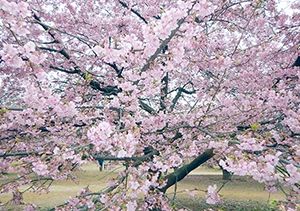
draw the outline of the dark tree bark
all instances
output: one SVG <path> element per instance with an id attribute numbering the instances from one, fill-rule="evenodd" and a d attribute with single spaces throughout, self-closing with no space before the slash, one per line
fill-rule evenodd
<path id="1" fill-rule="evenodd" d="M 294 64 L 293 65 L 293 66 L 300 67 L 300 56 L 298 56 Z"/>
<path id="2" fill-rule="evenodd" d="M 166 176 L 167 183 L 164 187 L 159 190 L 165 193 L 167 189 L 175 184 L 181 180 L 186 176 L 193 170 L 200 166 L 200 165 L 204 163 L 214 156 L 213 150 L 212 149 L 208 149 L 196 158 L 190 163 L 183 166 L 177 169 L 172 173 Z"/>
<path id="3" fill-rule="evenodd" d="M 232 176 L 232 173 L 228 172 L 227 170 L 222 168 L 223 178 L 222 176 L 223 180 L 231 180 Z"/>

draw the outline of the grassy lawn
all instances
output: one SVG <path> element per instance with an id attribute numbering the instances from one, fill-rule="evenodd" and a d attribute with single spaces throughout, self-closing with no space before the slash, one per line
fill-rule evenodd
<path id="1" fill-rule="evenodd" d="M 116 176 L 120 168 L 115 170 L 115 172 L 108 171 L 100 172 L 97 165 L 92 163 L 90 163 L 82 167 L 82 170 L 77 172 L 76 174 L 78 178 L 75 182 L 70 180 L 68 181 L 58 181 L 53 183 L 50 189 L 50 193 L 36 194 L 38 193 L 26 192 L 24 195 L 24 202 L 30 202 L 42 207 L 52 207 L 61 204 L 71 196 L 75 196 L 83 188 L 87 186 L 94 191 L 98 191 L 104 188 L 108 180 L 112 177 Z M 247 178 L 233 177 L 233 180 L 224 186 L 220 193 L 223 197 L 225 202 L 224 205 L 219 206 L 217 210 L 266 210 L 262 208 L 267 204 L 269 200 L 279 200 L 284 199 L 284 195 L 280 192 L 269 195 L 264 189 L 263 185 Z M 174 186 L 168 190 L 168 195 L 171 199 L 175 198 L 174 203 L 178 207 L 187 207 L 193 210 L 201 210 L 209 207 L 203 202 L 205 193 L 201 191 L 197 191 L 195 196 L 189 195 L 187 190 L 193 190 L 196 188 L 199 190 L 206 190 L 208 185 L 213 184 L 217 184 L 219 188 L 223 183 L 221 172 L 217 170 L 201 167 L 194 171 L 177 185 L 177 193 L 174 198 Z M 11 194 L 0 194 L 0 202 L 6 202 L 11 198 Z M 238 209 L 241 207 L 246 209 Z"/>

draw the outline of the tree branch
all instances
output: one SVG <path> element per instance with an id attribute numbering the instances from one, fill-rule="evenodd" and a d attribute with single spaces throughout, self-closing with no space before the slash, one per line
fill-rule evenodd
<path id="1" fill-rule="evenodd" d="M 148 23 L 144 17 L 137 11 L 131 8 L 130 11 L 136 15 L 138 17 L 145 23 L 148 24 Z M 119 1 L 119 2 L 124 8 L 129 9 L 128 5 L 124 2 L 123 1 Z"/>
<path id="2" fill-rule="evenodd" d="M 300 56 L 298 56 L 296 60 L 292 66 L 295 67 L 300 67 Z"/>
<path id="3" fill-rule="evenodd" d="M 284 114 L 279 114 L 278 116 L 274 118 L 269 120 L 265 120 L 260 122 L 257 122 L 261 125 L 274 124 L 278 121 L 280 121 L 284 120 Z M 238 131 L 243 131 L 251 128 L 251 125 L 238 125 L 237 128 Z"/>
<path id="4" fill-rule="evenodd" d="M 154 155 L 158 155 L 159 152 L 156 150 L 152 149 L 151 151 L 144 155 L 139 157 L 119 157 L 109 156 L 95 155 L 92 157 L 96 160 L 103 160 L 120 161 L 138 161 L 138 163 L 146 161 L 153 157 Z"/>
<path id="5" fill-rule="evenodd" d="M 2 153 L 1 152 L 0 157 L 4 158 L 9 157 L 26 157 L 32 155 L 38 155 L 41 153 L 37 152 L 12 152 L 10 153 Z"/>
<path id="6" fill-rule="evenodd" d="M 147 60 L 145 65 L 141 68 L 141 72 L 143 72 L 149 69 L 150 65 L 158 56 L 168 44 L 175 35 L 179 29 L 180 27 L 184 22 L 185 18 L 183 18 L 178 21 L 178 26 L 173 30 L 171 32 L 170 36 L 164 40 L 162 42 L 153 55 Z"/>
<path id="7" fill-rule="evenodd" d="M 116 71 L 117 75 L 117 77 L 122 77 L 122 73 L 124 69 L 124 67 L 118 68 L 116 64 L 115 63 L 111 63 L 103 62 L 106 64 L 111 67 Z"/>
<path id="8" fill-rule="evenodd" d="M 155 114 L 157 112 L 155 110 L 143 101 L 141 100 L 139 100 L 139 102 L 140 108 L 141 108 L 151 114 Z"/>
<path id="9" fill-rule="evenodd" d="M 166 176 L 167 183 L 164 187 L 160 189 L 160 191 L 165 192 L 166 192 L 167 189 L 172 186 L 176 183 L 180 181 L 192 171 L 207 161 L 214 156 L 213 150 L 211 149 L 209 149 L 207 150 L 196 158 L 190 163 L 185 165 L 178 169 L 177 169 L 172 173 Z"/>
<path id="10" fill-rule="evenodd" d="M 37 47 L 41 50 L 46 50 L 52 52 L 59 53 L 65 57 L 66 59 L 70 59 L 70 55 L 63 49 L 61 50 L 57 50 L 52 48 L 42 47 Z"/>
<path id="11" fill-rule="evenodd" d="M 78 69 L 72 70 L 68 70 L 63 68 L 50 65 L 50 68 L 56 70 L 70 74 L 78 74 L 80 71 Z"/>
<path id="12" fill-rule="evenodd" d="M 162 42 L 153 55 L 147 60 L 145 65 L 141 68 L 141 72 L 143 72 L 150 68 L 151 63 L 158 57 L 158 56 L 166 47 L 168 44 L 172 39 L 178 31 L 181 26 L 184 22 L 187 17 L 190 13 L 194 6 L 196 2 L 197 1 L 195 1 L 191 8 L 187 11 L 188 15 L 180 19 L 177 23 L 177 27 L 171 31 L 170 35 L 164 40 Z"/>

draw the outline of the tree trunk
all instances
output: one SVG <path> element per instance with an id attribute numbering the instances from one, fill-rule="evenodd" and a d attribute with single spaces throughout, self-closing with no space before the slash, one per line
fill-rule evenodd
<path id="1" fill-rule="evenodd" d="M 223 176 L 223 180 L 231 180 L 232 176 L 232 173 L 231 173 L 226 170 L 222 168 Z"/>

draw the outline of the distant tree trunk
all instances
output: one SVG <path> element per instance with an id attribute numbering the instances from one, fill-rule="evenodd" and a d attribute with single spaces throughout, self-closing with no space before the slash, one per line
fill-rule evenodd
<path id="1" fill-rule="evenodd" d="M 222 170 L 223 176 L 223 180 L 231 180 L 232 176 L 232 173 L 229 172 L 225 169 L 221 168 Z"/>
<path id="2" fill-rule="evenodd" d="M 104 160 L 103 159 L 99 159 L 97 160 L 99 165 L 99 170 L 102 171 L 104 170 Z"/>

